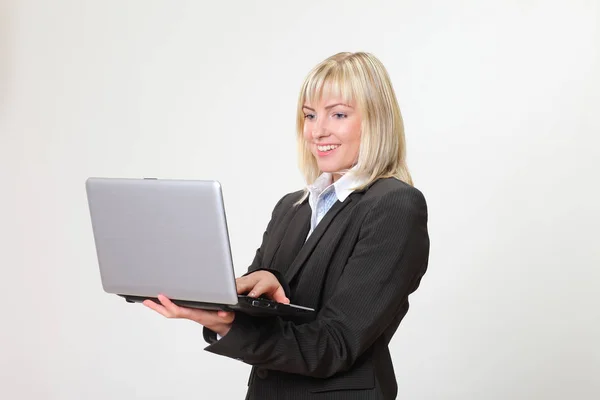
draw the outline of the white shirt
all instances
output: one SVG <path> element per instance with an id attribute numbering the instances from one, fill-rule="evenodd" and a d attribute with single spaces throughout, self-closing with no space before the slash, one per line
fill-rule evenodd
<path id="1" fill-rule="evenodd" d="M 310 231 L 307 237 L 310 236 L 318 224 L 336 201 L 344 202 L 353 191 L 357 187 L 365 183 L 365 180 L 358 177 L 350 170 L 344 174 L 334 183 L 332 183 L 333 174 L 329 173 L 323 173 L 317 178 L 313 184 L 307 187 L 309 194 L 309 204 L 312 210 Z"/>

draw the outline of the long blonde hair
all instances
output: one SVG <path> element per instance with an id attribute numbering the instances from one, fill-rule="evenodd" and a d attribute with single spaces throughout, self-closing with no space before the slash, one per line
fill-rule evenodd
<path id="1" fill-rule="evenodd" d="M 388 74 L 382 63 L 373 55 L 363 52 L 351 53 L 346 52 L 333 55 L 320 63 L 309 72 L 302 86 L 298 100 L 297 117 L 297 140 L 299 160 L 299 166 L 307 184 L 312 184 L 321 173 L 315 159 L 303 137 L 305 119 L 303 109 L 307 101 L 313 104 L 324 95 L 336 95 L 349 103 L 354 100 L 362 116 L 360 147 L 357 165 L 353 172 L 365 180 L 363 187 L 380 178 L 393 177 L 412 185 L 412 179 L 407 167 L 403 121 L 395 93 Z"/>

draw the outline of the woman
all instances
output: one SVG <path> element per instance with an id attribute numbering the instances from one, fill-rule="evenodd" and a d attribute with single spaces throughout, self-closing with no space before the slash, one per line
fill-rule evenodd
<path id="1" fill-rule="evenodd" d="M 306 189 L 285 195 L 276 205 L 260 246 L 247 274 L 237 280 L 238 293 L 256 297 L 263 295 L 281 302 L 290 302 L 314 308 L 318 311 L 313 320 L 296 320 L 279 317 L 257 318 L 245 314 L 196 310 L 176 306 L 165 297 L 159 296 L 162 306 L 147 300 L 147 306 L 170 318 L 186 318 L 204 325 L 204 337 L 210 344 L 205 350 L 243 361 L 253 366 L 249 382 L 248 399 L 395 399 L 398 391 L 388 345 L 409 307 L 408 296 L 416 290 L 427 268 L 429 248 L 426 202 L 421 192 L 414 188 L 405 162 L 405 144 L 401 114 L 387 72 L 378 59 L 368 53 L 340 53 L 323 61 L 308 74 L 300 93 L 297 114 L 297 129 L 300 166 L 307 183 Z"/>

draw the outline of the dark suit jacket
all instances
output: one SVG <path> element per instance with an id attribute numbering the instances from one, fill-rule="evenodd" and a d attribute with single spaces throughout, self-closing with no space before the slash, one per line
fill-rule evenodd
<path id="1" fill-rule="evenodd" d="M 249 272 L 261 269 L 272 269 L 289 289 L 288 296 L 293 303 L 314 308 L 319 311 L 312 321 L 295 320 L 278 317 L 256 318 L 238 312 L 228 335 L 216 342 L 214 332 L 204 329 L 204 337 L 210 344 L 205 350 L 236 359 L 252 365 L 247 399 L 267 400 L 272 399 L 396 399 L 397 386 L 388 344 L 409 307 L 408 295 L 416 290 L 427 268 L 429 248 L 427 203 L 420 191 L 396 179 L 387 178 L 378 180 L 365 189 L 353 192 L 345 201 L 335 203 L 305 243 L 310 225 L 311 209 L 306 200 L 300 205 L 293 204 L 303 196 L 301 191 L 287 194 L 277 203 Z"/>

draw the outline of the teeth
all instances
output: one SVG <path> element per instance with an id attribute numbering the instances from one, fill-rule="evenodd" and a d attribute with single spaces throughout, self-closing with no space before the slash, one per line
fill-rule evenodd
<path id="1" fill-rule="evenodd" d="M 317 146 L 318 150 L 321 151 L 329 151 L 337 148 L 340 145 L 328 145 L 326 146 Z"/>

